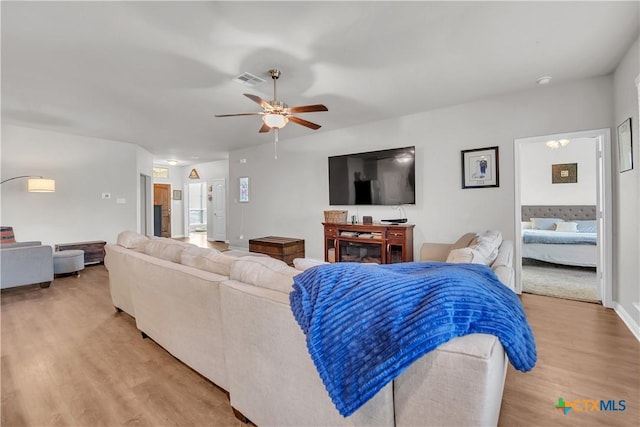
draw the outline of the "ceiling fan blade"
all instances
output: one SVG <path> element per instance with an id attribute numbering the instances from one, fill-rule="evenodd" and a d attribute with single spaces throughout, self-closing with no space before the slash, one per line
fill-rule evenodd
<path id="1" fill-rule="evenodd" d="M 319 129 L 322 126 L 294 116 L 288 116 L 289 121 L 291 121 L 298 124 L 312 129 L 315 130 Z"/>
<path id="2" fill-rule="evenodd" d="M 328 111 L 327 107 L 321 104 L 318 104 L 314 105 L 300 106 L 294 107 L 290 107 L 288 108 L 289 112 L 294 113 L 319 112 L 317 111 Z"/>
<path id="3" fill-rule="evenodd" d="M 268 132 L 272 129 L 266 124 L 263 124 L 261 128 L 259 129 L 259 133 L 263 133 Z"/>
<path id="4" fill-rule="evenodd" d="M 229 114 L 215 115 L 215 117 L 224 117 L 241 116 L 260 115 L 264 114 L 262 113 L 264 112 L 254 112 L 252 113 L 245 113 Z"/>
<path id="5" fill-rule="evenodd" d="M 250 94 L 244 94 L 244 95 L 261 106 L 262 108 L 267 109 L 265 110 L 271 109 L 271 105 L 258 96 Z"/>

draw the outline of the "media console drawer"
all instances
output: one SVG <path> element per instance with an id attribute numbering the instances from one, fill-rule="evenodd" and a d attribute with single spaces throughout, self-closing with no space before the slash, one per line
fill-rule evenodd
<path id="1" fill-rule="evenodd" d="M 305 244 L 303 239 L 292 238 L 273 236 L 269 236 L 249 240 L 249 252 L 261 253 L 269 256 L 273 258 L 281 260 L 290 265 L 293 265 L 293 260 L 296 258 L 304 258 L 305 254 Z"/>

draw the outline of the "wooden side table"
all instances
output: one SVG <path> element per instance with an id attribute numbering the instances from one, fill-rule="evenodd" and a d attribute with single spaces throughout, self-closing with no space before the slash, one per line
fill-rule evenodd
<path id="1" fill-rule="evenodd" d="M 104 241 L 90 241 L 88 242 L 83 242 L 59 244 L 55 245 L 55 251 L 76 250 L 84 250 L 84 265 L 93 264 L 104 263 L 105 252 L 104 247 L 107 243 Z"/>
<path id="2" fill-rule="evenodd" d="M 293 265 L 293 260 L 296 258 L 304 258 L 305 254 L 304 241 L 303 239 L 292 238 L 273 236 L 268 236 L 249 240 L 249 251 L 252 252 L 265 254 L 273 258 L 281 260 L 289 265 Z"/>

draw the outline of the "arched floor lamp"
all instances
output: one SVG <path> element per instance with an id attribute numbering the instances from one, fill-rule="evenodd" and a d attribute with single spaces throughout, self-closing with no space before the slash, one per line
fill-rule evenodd
<path id="1" fill-rule="evenodd" d="M 30 176 L 26 175 L 24 176 L 20 176 L 14 177 L 1 181 L 0 184 L 3 184 L 9 181 L 18 179 L 27 178 L 28 182 L 27 188 L 28 192 L 55 192 L 55 179 L 47 179 L 42 176 Z"/>

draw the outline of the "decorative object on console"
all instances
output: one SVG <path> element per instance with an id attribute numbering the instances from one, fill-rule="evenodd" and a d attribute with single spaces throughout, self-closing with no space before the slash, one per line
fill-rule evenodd
<path id="1" fill-rule="evenodd" d="M 631 118 L 627 118 L 624 122 L 617 127 L 618 150 L 619 156 L 619 172 L 624 172 L 633 169 L 632 133 L 631 122 Z"/>
<path id="2" fill-rule="evenodd" d="M 363 216 L 363 221 L 362 221 L 364 225 L 371 225 L 373 223 L 372 216 Z"/>
<path id="3" fill-rule="evenodd" d="M 570 163 L 566 164 L 556 164 L 552 165 L 552 184 L 563 183 L 577 183 L 577 163 Z"/>
<path id="4" fill-rule="evenodd" d="M 462 169 L 462 189 L 473 188 L 499 187 L 499 146 L 467 150 L 461 151 Z"/>
<path id="5" fill-rule="evenodd" d="M 0 184 L 3 184 L 10 181 L 23 178 L 27 178 L 28 182 L 27 186 L 28 192 L 55 192 L 55 179 L 47 179 L 42 176 L 32 176 L 26 175 L 24 176 L 20 176 L 14 177 L 1 181 Z"/>
<path id="6" fill-rule="evenodd" d="M 326 223 L 346 223 L 347 219 L 348 211 L 346 210 L 325 210 L 324 213 L 324 219 Z"/>

